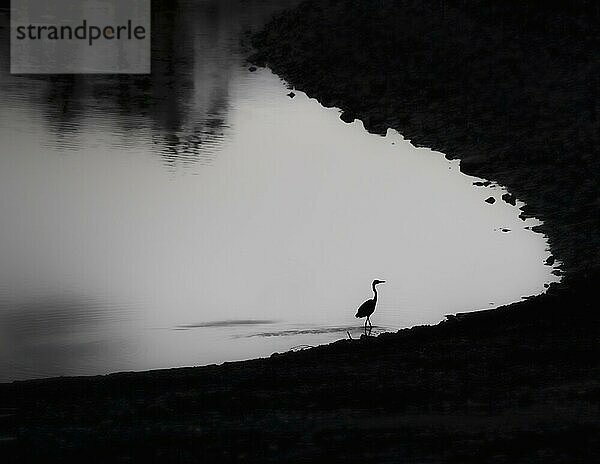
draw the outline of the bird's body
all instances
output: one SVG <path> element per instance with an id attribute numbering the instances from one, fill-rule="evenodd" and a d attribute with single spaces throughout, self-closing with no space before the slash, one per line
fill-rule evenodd
<path id="1" fill-rule="evenodd" d="M 364 302 L 358 309 L 355 317 L 357 318 L 368 317 L 375 311 L 376 305 L 376 298 L 372 298 Z"/>
<path id="2" fill-rule="evenodd" d="M 376 308 L 377 298 L 377 292 L 376 285 L 383 283 L 386 281 L 374 280 L 372 284 L 372 289 L 374 293 L 374 297 L 364 302 L 358 309 L 355 317 L 358 318 L 366 317 L 365 324 L 365 334 L 366 332 L 366 328 L 368 322 L 371 328 L 372 328 L 370 317 L 374 312 Z"/>

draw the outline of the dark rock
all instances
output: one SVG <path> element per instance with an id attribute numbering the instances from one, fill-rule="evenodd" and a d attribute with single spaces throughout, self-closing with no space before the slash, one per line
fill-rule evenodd
<path id="1" fill-rule="evenodd" d="M 257 67 L 255 66 L 251 66 L 247 69 L 251 72 L 255 72 L 257 69 Z"/>
<path id="2" fill-rule="evenodd" d="M 354 114 L 350 112 L 346 111 L 345 111 L 340 114 L 340 119 L 345 122 L 347 123 L 351 123 L 356 119 Z"/>
<path id="3" fill-rule="evenodd" d="M 491 185 L 491 181 L 475 181 L 474 183 L 473 181 L 473 185 L 478 186 L 486 187 Z"/>
<path id="4" fill-rule="evenodd" d="M 550 255 L 545 262 L 546 265 L 552 266 L 555 262 L 555 257 L 552 255 Z"/>
<path id="5" fill-rule="evenodd" d="M 293 98 L 295 97 L 295 93 L 293 92 L 289 92 L 287 95 L 288 97 Z"/>
<path id="6" fill-rule="evenodd" d="M 494 199 L 496 198 L 489 196 L 491 197 L 489 197 L 484 201 L 490 204 L 494 204 L 496 200 Z"/>
<path id="7" fill-rule="evenodd" d="M 507 203 L 513 205 L 511 206 L 516 206 L 516 199 L 515 195 L 508 193 L 506 193 L 502 195 L 502 200 L 503 200 Z"/>

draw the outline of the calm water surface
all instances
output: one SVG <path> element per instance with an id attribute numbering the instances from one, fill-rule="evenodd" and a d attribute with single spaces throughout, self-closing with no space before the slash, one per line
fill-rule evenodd
<path id="1" fill-rule="evenodd" d="M 392 130 L 384 137 L 368 134 L 360 122 L 343 124 L 336 109 L 327 109 L 297 90 L 291 99 L 286 84 L 266 69 L 249 72 L 241 42 L 245 31 L 257 28 L 287 3 L 279 1 L 211 1 L 191 3 L 183 14 L 154 9 L 153 76 L 97 76 L 27 77 L 8 74 L 7 15 L 2 15 L 0 117 L 0 381 L 48 376 L 88 374 L 212 363 L 262 356 L 302 345 L 326 343 L 346 336 L 346 330 L 358 336 L 363 323 L 353 317 L 357 306 L 371 296 L 370 283 L 375 277 L 389 281 L 380 287 L 379 307 L 373 318 L 377 332 L 441 320 L 445 314 L 493 307 L 544 291 L 544 284 L 556 279 L 544 262 L 549 254 L 544 237 L 529 230 L 537 221 L 518 219 L 519 209 L 500 200 L 504 190 L 498 186 L 478 187 L 440 153 L 416 148 Z M 492 205 L 483 201 L 491 195 L 498 201 Z"/>

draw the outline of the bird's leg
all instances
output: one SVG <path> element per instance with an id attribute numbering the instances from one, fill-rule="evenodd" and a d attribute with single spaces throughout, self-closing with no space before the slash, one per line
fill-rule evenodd
<path id="1" fill-rule="evenodd" d="M 367 320 L 369 324 L 369 335 L 371 334 L 372 328 L 373 327 L 369 316 L 367 316 Z"/>

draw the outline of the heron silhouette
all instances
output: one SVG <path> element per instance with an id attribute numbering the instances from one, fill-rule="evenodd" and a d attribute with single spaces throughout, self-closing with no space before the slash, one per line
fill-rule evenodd
<path id="1" fill-rule="evenodd" d="M 372 283 L 372 289 L 374 293 L 374 297 L 364 302 L 358 309 L 355 317 L 358 318 L 366 317 L 365 322 L 365 335 L 367 328 L 367 322 L 370 327 L 369 334 L 372 329 L 372 324 L 370 320 L 370 315 L 372 315 L 376 308 L 377 298 L 377 292 L 376 285 L 381 284 L 386 282 L 382 280 L 374 280 Z"/>

